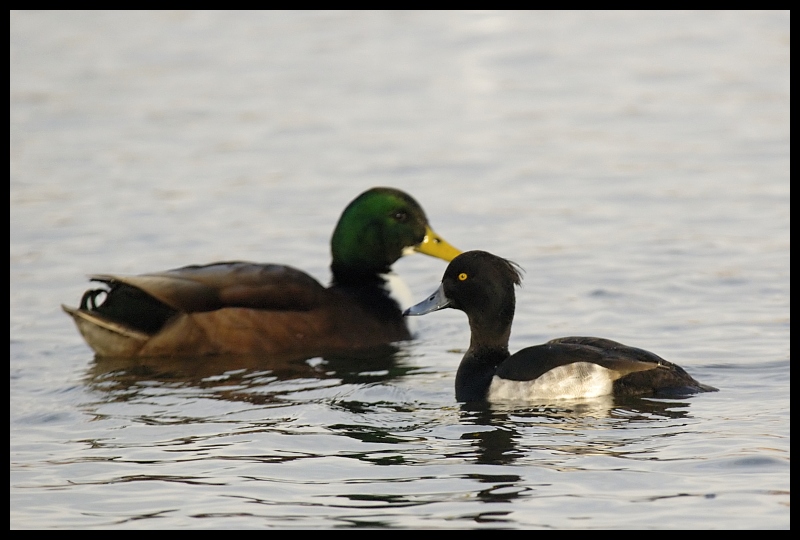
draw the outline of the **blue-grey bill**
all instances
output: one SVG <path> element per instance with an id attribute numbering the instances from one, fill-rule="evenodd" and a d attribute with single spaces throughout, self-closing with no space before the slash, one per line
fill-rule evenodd
<path id="1" fill-rule="evenodd" d="M 438 289 L 430 296 L 421 302 L 405 310 L 404 315 L 407 316 L 415 316 L 422 315 L 448 307 L 450 303 L 449 299 L 444 295 L 443 286 L 440 285 Z"/>

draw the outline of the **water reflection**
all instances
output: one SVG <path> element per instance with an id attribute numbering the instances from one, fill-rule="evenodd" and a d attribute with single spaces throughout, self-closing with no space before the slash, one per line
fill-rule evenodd
<path id="1" fill-rule="evenodd" d="M 473 425 L 480 428 L 461 435 L 462 440 L 474 441 L 475 462 L 480 464 L 507 465 L 529 457 L 531 450 L 543 450 L 550 454 L 595 455 L 599 454 L 618 457 L 629 457 L 634 454 L 630 449 L 631 445 L 639 441 L 637 430 L 630 429 L 637 423 L 647 423 L 671 421 L 688 417 L 689 402 L 642 398 L 605 396 L 598 398 L 532 406 L 523 406 L 511 404 L 462 404 L 460 411 L 461 424 Z M 553 433 L 563 436 L 563 432 L 577 432 L 591 437 L 581 439 L 580 444 L 560 444 L 552 440 Z M 609 437 L 609 430 L 630 430 L 629 435 L 618 438 Z M 542 442 L 531 444 L 531 437 L 540 438 Z M 598 434 L 593 440 L 591 434 Z"/>
<path id="2" fill-rule="evenodd" d="M 436 403 L 422 402 L 394 394 L 398 386 L 392 383 L 418 369 L 413 362 L 405 362 L 406 354 L 400 347 L 387 347 L 357 355 L 307 359 L 248 356 L 171 359 L 163 358 L 95 359 L 86 375 L 86 385 L 103 396 L 101 403 L 137 401 L 153 403 L 154 392 L 174 398 L 200 397 L 232 402 L 293 408 L 291 413 L 258 410 L 258 424 L 247 412 L 225 437 L 243 433 L 301 433 L 309 418 L 307 413 L 301 427 L 293 424 L 309 404 L 314 404 L 315 432 L 326 437 L 345 437 L 368 446 L 340 453 L 333 438 L 315 449 L 289 443 L 280 453 L 259 456 L 279 461 L 299 455 L 307 457 L 335 454 L 366 463 L 384 466 L 411 466 L 431 460 L 431 451 L 444 459 L 486 465 L 510 465 L 529 462 L 559 470 L 566 468 L 564 456 L 601 456 L 650 460 L 645 440 L 653 435 L 650 429 L 637 429 L 658 424 L 684 426 L 689 415 L 689 402 L 677 400 L 611 397 L 540 404 Z M 522 480 L 514 474 L 476 478 L 492 485 L 475 493 L 486 502 L 508 501 L 523 494 Z M 217 408 L 209 418 L 207 408 L 198 415 L 164 418 L 156 416 L 139 417 L 143 423 L 202 423 L 217 419 Z M 454 425 L 461 430 L 455 438 L 451 437 Z M 499 515 L 480 519 L 502 519 Z M 237 422 L 228 415 L 225 422 Z"/>
<path id="3" fill-rule="evenodd" d="M 153 384 L 192 387 L 203 390 L 204 396 L 233 401 L 246 401 L 258 404 L 269 403 L 289 393 L 330 384 L 338 385 L 383 382 L 405 376 L 414 367 L 405 365 L 399 360 L 404 357 L 399 346 L 386 345 L 346 355 L 340 354 L 309 358 L 242 355 L 175 358 L 95 358 L 85 376 L 87 386 L 110 397 L 112 401 L 126 401 L 136 398 L 140 392 Z"/>

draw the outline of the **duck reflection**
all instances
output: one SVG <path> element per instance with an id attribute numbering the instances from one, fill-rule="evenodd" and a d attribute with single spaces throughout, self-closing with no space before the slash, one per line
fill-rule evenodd
<path id="1" fill-rule="evenodd" d="M 608 395 L 592 399 L 572 400 L 536 406 L 519 407 L 511 403 L 498 403 L 478 402 L 461 404 L 460 421 L 464 424 L 474 425 L 478 428 L 462 435 L 461 439 L 474 441 L 475 462 L 482 464 L 507 465 L 522 459 L 528 459 L 532 450 L 540 450 L 577 455 L 586 454 L 624 457 L 632 454 L 630 447 L 641 439 L 634 427 L 638 423 L 671 421 L 688 417 L 689 402 L 648 398 L 628 397 L 617 397 Z M 560 435 L 565 431 L 579 432 L 585 434 L 597 433 L 595 440 L 582 438 L 580 445 L 558 444 L 552 437 L 529 433 L 533 430 Z M 610 430 L 630 430 L 630 437 L 617 438 L 618 431 L 612 436 L 608 436 Z M 531 444 L 531 436 L 543 442 Z"/>
<path id="2" fill-rule="evenodd" d="M 134 399 L 143 391 L 155 385 L 192 387 L 203 390 L 205 396 L 234 401 L 246 401 L 258 404 L 272 402 L 289 393 L 318 387 L 383 382 L 405 376 L 414 366 L 404 366 L 400 359 L 405 356 L 400 345 L 383 345 L 346 354 L 331 354 L 313 358 L 290 356 L 241 355 L 175 358 L 153 357 L 118 358 L 96 357 L 86 373 L 85 382 L 91 389 L 110 395 L 114 401 L 126 401 Z"/>

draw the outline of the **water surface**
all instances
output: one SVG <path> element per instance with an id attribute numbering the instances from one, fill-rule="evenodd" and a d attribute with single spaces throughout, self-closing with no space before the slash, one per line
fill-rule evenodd
<path id="1" fill-rule="evenodd" d="M 10 151 L 10 524 L 12 528 L 704 528 L 789 528 L 789 16 L 788 12 L 14 12 L 11 16 Z M 359 193 L 377 184 L 403 188 L 421 201 L 435 229 L 460 249 L 485 249 L 519 262 L 526 270 L 512 335 L 512 349 L 567 335 L 596 335 L 654 351 L 722 391 L 679 400 L 613 400 L 465 407 L 454 401 L 453 378 L 470 335 L 463 314 L 449 310 L 417 319 L 418 339 L 372 357 L 279 362 L 262 358 L 96 361 L 59 305 L 77 305 L 90 273 L 137 273 L 221 260 L 291 263 L 327 283 L 330 234 L 342 208 Z M 416 255 L 394 265 L 419 300 L 435 290 L 445 263 Z"/>

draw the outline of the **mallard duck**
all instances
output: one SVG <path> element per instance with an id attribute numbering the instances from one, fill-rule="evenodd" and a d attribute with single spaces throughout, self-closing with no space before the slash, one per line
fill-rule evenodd
<path id="1" fill-rule="evenodd" d="M 363 192 L 345 208 L 331 237 L 332 283 L 326 288 L 310 275 L 291 266 L 234 261 L 184 267 L 166 271 L 133 276 L 102 274 L 90 276 L 90 280 L 105 283 L 105 288 L 86 290 L 78 308 L 61 306 L 74 320 L 81 334 L 98 356 L 130 357 L 145 356 L 188 356 L 230 354 L 256 354 L 305 357 L 365 349 L 411 338 L 399 305 L 388 291 L 392 264 L 402 256 L 415 251 L 449 261 L 460 252 L 431 230 L 422 207 L 409 195 L 396 189 L 379 187 Z"/>
<path id="2" fill-rule="evenodd" d="M 459 365 L 455 383 L 457 400 L 461 402 L 510 400 L 533 401 L 586 398 L 607 395 L 680 395 L 718 390 L 693 379 L 683 368 L 645 350 L 627 346 L 608 339 L 589 337 L 565 337 L 552 340 L 544 344 L 525 348 L 513 354 L 509 353 L 508 345 L 515 308 L 515 285 L 522 283 L 519 265 L 484 251 L 468 251 L 454 258 L 448 265 L 439 288 L 430 297 L 405 311 L 405 315 L 422 315 L 446 308 L 454 308 L 467 314 L 471 331 L 470 345 Z"/>

